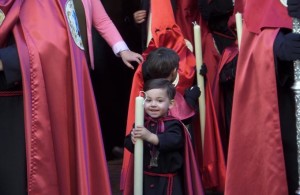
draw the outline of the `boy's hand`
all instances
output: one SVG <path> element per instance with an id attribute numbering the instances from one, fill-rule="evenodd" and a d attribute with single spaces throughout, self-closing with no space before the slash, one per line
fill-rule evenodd
<path id="1" fill-rule="evenodd" d="M 159 141 L 157 135 L 152 133 L 147 129 L 144 127 L 138 126 L 134 128 L 132 132 L 132 142 L 135 144 L 137 138 L 144 140 L 155 145 L 157 145 Z"/>

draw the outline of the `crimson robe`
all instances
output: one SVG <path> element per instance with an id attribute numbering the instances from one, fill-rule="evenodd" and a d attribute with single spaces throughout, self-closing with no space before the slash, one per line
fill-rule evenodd
<path id="1" fill-rule="evenodd" d="M 232 117 L 229 144 L 225 194 L 232 195 L 246 195 L 261 194 L 284 195 L 288 194 L 283 151 L 282 145 L 278 103 L 273 48 L 274 40 L 280 28 L 291 28 L 291 18 L 288 17 L 287 10 L 279 1 L 267 0 L 263 1 L 247 1 L 244 5 L 244 19 L 241 44 L 237 66 L 233 102 Z"/>
<path id="2" fill-rule="evenodd" d="M 0 3 L 0 8 L 5 14 L 5 18 L 0 28 L 0 45 L 4 42 L 9 31 L 13 31 L 20 57 L 24 95 L 24 109 L 27 167 L 28 195 L 62 195 L 80 194 L 84 195 L 91 194 L 111 194 L 110 184 L 99 122 L 87 63 L 83 51 L 76 47 L 71 36 L 65 15 L 65 9 L 60 0 L 48 0 L 44 1 L 28 0 L 10 0 Z"/>
<path id="3" fill-rule="evenodd" d="M 216 105 L 213 98 L 219 95 L 214 93 L 213 89 L 217 84 L 219 63 L 221 59 L 221 54 L 219 53 L 214 41 L 212 34 L 209 29 L 206 21 L 202 18 L 200 12 L 197 17 L 197 21 L 201 28 L 201 39 L 203 62 L 207 68 L 207 73 L 205 76 L 205 102 L 206 106 L 205 127 L 204 140 L 202 152 L 199 146 L 195 148 L 198 161 L 200 165 L 204 189 L 212 189 L 216 190 L 220 192 L 224 192 L 225 184 L 226 166 L 225 161 L 224 150 L 222 140 L 222 133 L 220 130 L 219 122 L 217 118 Z M 200 132 L 200 127 L 197 128 L 196 134 Z M 196 146 L 202 143 L 199 140 L 194 140 L 199 142 Z M 201 122 L 195 122 L 196 127 Z"/>

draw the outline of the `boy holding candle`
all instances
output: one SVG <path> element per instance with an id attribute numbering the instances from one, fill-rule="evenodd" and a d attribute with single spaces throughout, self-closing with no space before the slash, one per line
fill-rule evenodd
<path id="1" fill-rule="evenodd" d="M 144 172 L 144 190 L 143 194 L 147 195 L 148 194 L 203 194 L 202 186 L 195 162 L 195 158 L 189 137 L 186 128 L 180 120 L 170 115 L 169 114 L 169 110 L 174 106 L 176 90 L 172 83 L 166 79 L 160 78 L 148 80 L 144 86 L 144 90 L 146 97 L 144 105 L 145 111 L 145 119 L 144 126 L 138 126 L 131 131 L 131 133 L 126 136 L 124 145 L 130 152 L 134 153 L 134 146 L 136 139 L 140 139 L 144 140 L 144 158 L 143 162 Z M 130 185 L 126 185 L 124 194 L 130 194 L 132 183 Z M 181 178 L 190 176 L 191 180 Z M 128 174 L 132 174 L 131 169 Z M 183 186 L 183 181 L 185 182 Z"/>
<path id="2" fill-rule="evenodd" d="M 165 47 L 160 47 L 150 52 L 142 66 L 142 74 L 144 83 L 151 79 L 164 78 L 172 82 L 175 87 L 177 86 L 179 78 L 178 72 L 179 64 L 179 57 L 177 53 L 173 50 Z M 192 129 L 192 125 L 193 119 L 198 109 L 198 99 L 201 93 L 200 88 L 196 85 L 195 85 L 185 90 L 183 95 L 176 90 L 177 92 L 175 96 L 175 103 L 169 111 L 171 115 L 181 120 L 187 127 L 192 138 L 192 142 L 194 139 L 194 134 Z"/>

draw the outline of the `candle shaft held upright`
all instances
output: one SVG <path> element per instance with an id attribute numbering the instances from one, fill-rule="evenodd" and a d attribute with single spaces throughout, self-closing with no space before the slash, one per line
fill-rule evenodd
<path id="1" fill-rule="evenodd" d="M 143 148 L 143 140 L 141 139 L 137 139 L 135 144 L 134 155 L 134 195 L 142 195 L 143 193 Z M 143 126 L 144 124 L 144 98 L 140 96 L 137 96 L 135 100 L 135 127 L 138 126 Z"/>

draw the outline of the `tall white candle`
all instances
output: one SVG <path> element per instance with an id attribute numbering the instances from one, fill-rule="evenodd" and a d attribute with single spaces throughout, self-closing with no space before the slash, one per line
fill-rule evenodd
<path id="1" fill-rule="evenodd" d="M 201 91 L 201 94 L 199 98 L 199 104 L 200 122 L 202 146 L 202 151 L 204 147 L 205 125 L 205 113 L 206 115 L 205 109 L 206 105 L 205 104 L 205 91 L 204 80 L 203 76 L 199 74 L 200 72 L 201 67 L 203 63 L 202 54 L 202 50 L 201 31 L 200 27 L 198 24 L 194 23 L 194 39 L 196 63 L 196 67 L 197 73 L 196 71 L 197 79 L 197 84 Z"/>
<path id="2" fill-rule="evenodd" d="M 238 47 L 240 48 L 241 41 L 242 31 L 242 17 L 241 13 L 237 12 L 235 15 L 236 23 L 237 36 L 238 42 Z"/>
<path id="3" fill-rule="evenodd" d="M 149 10 L 147 27 L 147 41 L 146 46 L 148 47 L 149 44 L 152 38 L 152 17 L 151 10 Z"/>
<path id="4" fill-rule="evenodd" d="M 143 193 L 143 140 L 141 139 L 137 139 L 135 144 L 134 155 L 134 195 L 142 195 Z M 140 96 L 137 96 L 135 100 L 135 127 L 138 126 L 143 126 L 144 124 L 144 98 Z"/>

